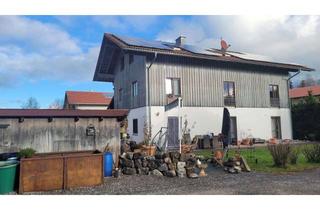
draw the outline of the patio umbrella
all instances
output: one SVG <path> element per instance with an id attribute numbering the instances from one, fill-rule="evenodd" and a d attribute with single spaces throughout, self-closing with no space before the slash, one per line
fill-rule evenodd
<path id="1" fill-rule="evenodd" d="M 229 142 L 230 126 L 230 114 L 227 108 L 224 108 L 223 113 L 222 132 L 221 130 L 221 132 L 223 135 L 224 136 L 223 141 L 223 145 L 224 147 L 228 146 L 230 142 Z"/>

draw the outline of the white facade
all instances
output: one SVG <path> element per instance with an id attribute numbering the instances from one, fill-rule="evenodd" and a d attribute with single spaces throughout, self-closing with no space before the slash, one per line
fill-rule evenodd
<path id="1" fill-rule="evenodd" d="M 161 127 L 167 127 L 168 117 L 172 116 L 179 117 L 179 122 L 180 136 L 181 134 L 181 129 L 185 120 L 188 120 L 188 126 L 192 138 L 196 135 L 202 135 L 214 133 L 216 135 L 221 133 L 223 114 L 223 107 L 177 107 L 166 112 L 163 106 L 151 106 L 151 123 L 152 137 L 159 131 Z M 291 113 L 289 108 L 240 108 L 228 107 L 231 117 L 236 117 L 237 125 L 237 133 L 238 141 L 247 137 L 260 138 L 268 140 L 272 137 L 271 117 L 280 117 L 281 123 L 281 133 L 282 139 L 292 139 Z M 144 122 L 147 122 L 148 110 L 146 106 L 141 108 L 130 110 L 128 117 L 128 132 L 134 141 L 141 142 L 143 139 L 143 130 Z M 138 119 L 138 135 L 134 135 L 132 132 L 132 121 L 134 118 Z"/>
<path id="2" fill-rule="evenodd" d="M 106 105 L 75 105 L 75 108 L 73 109 L 86 110 L 107 110 L 108 108 L 108 106 Z"/>

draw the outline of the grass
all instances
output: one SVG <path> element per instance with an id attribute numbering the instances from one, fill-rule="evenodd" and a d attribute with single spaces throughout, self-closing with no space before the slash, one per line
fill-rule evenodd
<path id="1" fill-rule="evenodd" d="M 240 153 L 247 161 L 249 165 L 252 170 L 260 172 L 277 173 L 283 173 L 303 171 L 305 170 L 312 169 L 320 167 L 320 163 L 310 163 L 306 161 L 306 159 L 302 153 L 300 153 L 296 165 L 291 165 L 289 162 L 286 168 L 282 168 L 276 167 L 273 166 L 273 160 L 271 155 L 267 148 L 268 147 L 258 147 L 260 148 L 255 148 L 255 150 L 249 149 L 240 149 Z M 212 151 L 210 150 L 202 150 L 194 152 L 198 155 L 202 155 L 207 158 L 211 158 L 212 156 Z M 235 155 L 236 149 L 231 149 L 228 153 L 228 157 L 232 157 Z M 304 147 L 302 146 L 297 146 L 300 147 Z"/>

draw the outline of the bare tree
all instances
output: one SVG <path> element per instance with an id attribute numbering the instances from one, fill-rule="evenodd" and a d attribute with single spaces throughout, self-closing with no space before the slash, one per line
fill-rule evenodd
<path id="1" fill-rule="evenodd" d="M 26 109 L 39 109 L 40 107 L 40 106 L 36 98 L 32 97 L 31 97 L 29 98 L 28 98 L 26 102 L 21 106 L 21 108 Z"/>
<path id="2" fill-rule="evenodd" d="M 61 99 L 58 98 L 56 99 L 50 104 L 48 108 L 51 109 L 62 109 L 64 104 L 64 101 Z"/>

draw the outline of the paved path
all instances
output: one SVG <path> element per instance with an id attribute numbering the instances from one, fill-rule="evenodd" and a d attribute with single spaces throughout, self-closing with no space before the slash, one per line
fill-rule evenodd
<path id="1" fill-rule="evenodd" d="M 35 193 L 31 194 L 225 194 L 241 194 L 245 195 L 256 194 L 315 194 L 320 195 L 320 168 L 301 172 L 286 174 L 276 174 L 252 172 L 251 173 L 231 174 L 226 173 L 220 168 L 213 168 L 208 172 L 208 176 L 196 179 L 180 178 L 177 177 L 173 178 L 141 175 L 127 176 L 124 175 L 118 179 L 114 178 L 106 178 L 104 185 L 90 188 L 81 188 L 65 191 L 59 191 Z"/>

